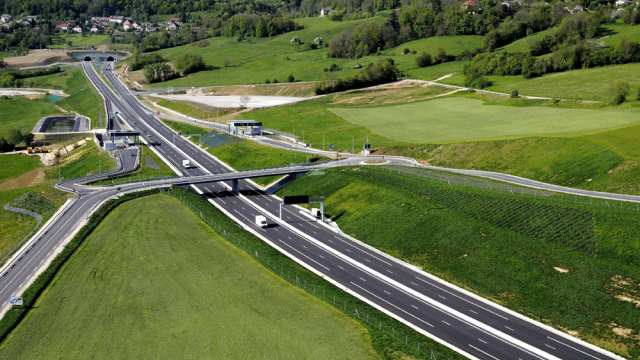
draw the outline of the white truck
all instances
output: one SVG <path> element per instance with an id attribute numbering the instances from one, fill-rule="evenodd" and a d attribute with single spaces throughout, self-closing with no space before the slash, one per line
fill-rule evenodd
<path id="1" fill-rule="evenodd" d="M 256 225 L 262 228 L 268 227 L 268 223 L 267 222 L 266 217 L 259 215 L 255 217 L 255 221 Z"/>
<path id="2" fill-rule="evenodd" d="M 183 166 L 186 170 L 187 169 L 191 167 L 190 161 L 188 160 L 183 160 Z"/>
<path id="3" fill-rule="evenodd" d="M 322 217 L 321 210 L 318 208 L 312 208 L 311 211 L 311 215 L 316 218 L 320 218 Z"/>

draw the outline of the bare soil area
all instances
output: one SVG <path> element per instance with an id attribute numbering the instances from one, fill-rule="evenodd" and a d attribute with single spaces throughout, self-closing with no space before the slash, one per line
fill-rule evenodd
<path id="1" fill-rule="evenodd" d="M 32 67 L 44 66 L 60 62 L 73 62 L 74 60 L 70 53 L 63 50 L 55 50 L 30 50 L 28 54 L 24 56 L 17 56 L 4 59 L 7 64 L 7 69 L 13 70 Z"/>
<path id="2" fill-rule="evenodd" d="M 219 95 L 251 95 L 274 96 L 299 97 L 310 97 L 315 96 L 314 85 L 313 83 L 291 83 L 286 84 L 252 85 L 236 86 L 218 87 L 204 88 L 204 94 Z"/>
<path id="3" fill-rule="evenodd" d="M 0 191 L 9 190 L 39 185 L 45 184 L 49 183 L 48 182 L 45 177 L 45 169 L 42 167 L 26 173 L 16 178 L 10 179 L 0 184 Z"/>
<path id="4" fill-rule="evenodd" d="M 428 85 L 420 82 L 402 81 L 387 85 L 373 88 L 353 90 L 340 93 L 334 94 L 332 104 L 363 106 L 373 106 L 391 104 L 416 102 L 446 95 L 452 92 L 442 86 L 434 85 Z"/>

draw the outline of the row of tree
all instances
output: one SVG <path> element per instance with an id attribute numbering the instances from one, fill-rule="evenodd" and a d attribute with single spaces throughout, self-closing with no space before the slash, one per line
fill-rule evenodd
<path id="1" fill-rule="evenodd" d="M 48 68 L 35 69 L 31 70 L 11 71 L 5 71 L 1 73 L 0 78 L 0 87 L 7 88 L 18 87 L 32 87 L 36 82 L 28 80 L 29 78 L 53 74 L 58 73 L 63 71 L 61 67 L 57 66 L 52 66 Z M 4 67 L 0 64 L 0 69 Z"/>
<path id="2" fill-rule="evenodd" d="M 624 39 L 616 49 L 612 47 L 600 48 L 598 44 L 580 43 L 573 46 L 563 45 L 549 57 L 540 57 L 536 58 L 524 53 L 509 54 L 503 53 L 498 54 L 486 53 L 477 55 L 470 64 L 465 65 L 464 72 L 466 85 L 471 87 L 482 88 L 489 84 L 483 77 L 489 75 L 521 75 L 525 78 L 537 77 L 548 73 L 559 72 L 575 69 L 596 67 L 608 65 L 640 62 L 640 44 Z"/>
<path id="3" fill-rule="evenodd" d="M 357 74 L 338 79 L 336 81 L 330 80 L 323 80 L 316 83 L 315 88 L 315 92 L 317 95 L 343 91 L 367 87 L 396 81 L 401 74 L 394 63 L 393 59 L 382 59 L 375 64 L 372 63 L 368 65 Z"/>
<path id="4" fill-rule="evenodd" d="M 267 37 L 274 36 L 292 31 L 303 29 L 304 27 L 295 22 L 285 15 L 278 16 L 250 14 L 237 14 L 225 21 L 221 20 L 214 23 L 214 29 L 219 26 L 222 35 L 235 37 L 240 36 Z"/>
<path id="5" fill-rule="evenodd" d="M 170 64 L 164 62 L 147 65 L 144 68 L 143 73 L 148 83 L 162 82 L 176 78 L 180 76 L 171 66 Z"/>
<path id="6" fill-rule="evenodd" d="M 27 132 L 22 133 L 19 129 L 12 129 L 4 136 L 0 136 L 0 152 L 6 152 L 15 150 L 19 145 L 24 143 L 26 146 L 30 146 L 33 141 L 34 137 L 33 133 Z"/>

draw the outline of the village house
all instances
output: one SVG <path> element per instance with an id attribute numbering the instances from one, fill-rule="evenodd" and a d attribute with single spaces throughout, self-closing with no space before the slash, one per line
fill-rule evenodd
<path id="1" fill-rule="evenodd" d="M 319 17 L 322 17 L 330 15 L 333 11 L 331 8 L 321 8 Z"/>

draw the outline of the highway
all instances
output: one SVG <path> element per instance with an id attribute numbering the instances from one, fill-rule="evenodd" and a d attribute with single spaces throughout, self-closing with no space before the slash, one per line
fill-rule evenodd
<path id="1" fill-rule="evenodd" d="M 247 180 L 238 180 L 239 195 L 230 191 L 232 182 L 215 181 L 198 183 L 194 188 L 208 198 L 210 202 L 253 233 L 294 260 L 351 294 L 470 358 L 479 359 L 612 359 L 619 357 L 507 310 L 436 278 L 358 241 L 343 235 L 326 225 L 311 218 L 295 207 L 286 206 L 282 221 L 278 219 L 281 199 L 266 194 L 258 187 Z M 117 109 L 120 120 L 141 132 L 143 141 L 147 142 L 178 173 L 199 182 L 206 175 L 211 180 L 245 176 L 236 173 L 191 142 L 179 136 L 145 109 L 109 69 L 110 63 L 105 66 L 105 76 L 122 98 L 118 97 L 97 73 L 90 63 L 84 61 L 83 68 L 104 98 L 109 115 Z M 59 245 L 68 238 L 101 203 L 120 192 L 142 188 L 143 184 L 128 184 L 115 187 L 82 187 L 70 182 L 63 182 L 56 186 L 67 191 L 75 189 L 79 194 L 51 226 L 33 239 L 2 270 L 0 277 L 0 305 L 6 310 L 9 296 L 19 294 L 52 257 Z M 112 174 L 103 174 L 92 180 L 134 170 L 137 163 L 136 148 L 119 150 L 119 162 L 122 166 Z M 259 228 L 254 223 L 255 215 L 265 215 L 271 225 L 267 228 Z M 195 164 L 194 168 L 184 169 L 181 162 L 186 159 Z M 323 166 L 350 164 L 347 161 Z"/>
<path id="2" fill-rule="evenodd" d="M 249 230 L 288 256 L 350 293 L 360 298 L 384 312 L 471 358 L 480 359 L 612 359 L 619 357 L 514 313 L 453 286 L 353 239 L 336 232 L 328 226 L 305 216 L 296 207 L 286 207 L 282 222 L 278 218 L 281 199 L 265 194 L 257 185 L 241 179 L 238 183 L 239 195 L 230 192 L 230 182 L 207 182 L 194 185 L 195 189 L 210 199 L 213 204 Z M 106 99 L 118 109 L 121 119 L 130 126 L 140 131 L 145 142 L 157 144 L 152 147 L 173 168 L 186 176 L 199 176 L 228 173 L 233 171 L 188 140 L 178 136 L 158 119 L 138 101 L 106 66 L 104 73 L 107 79 L 122 98 L 117 97 L 89 64 L 83 63 L 84 69 Z M 271 225 L 264 229 L 256 226 L 253 221 L 256 215 L 265 215 Z M 196 168 L 185 169 L 181 166 L 183 160 L 190 160 Z"/>

